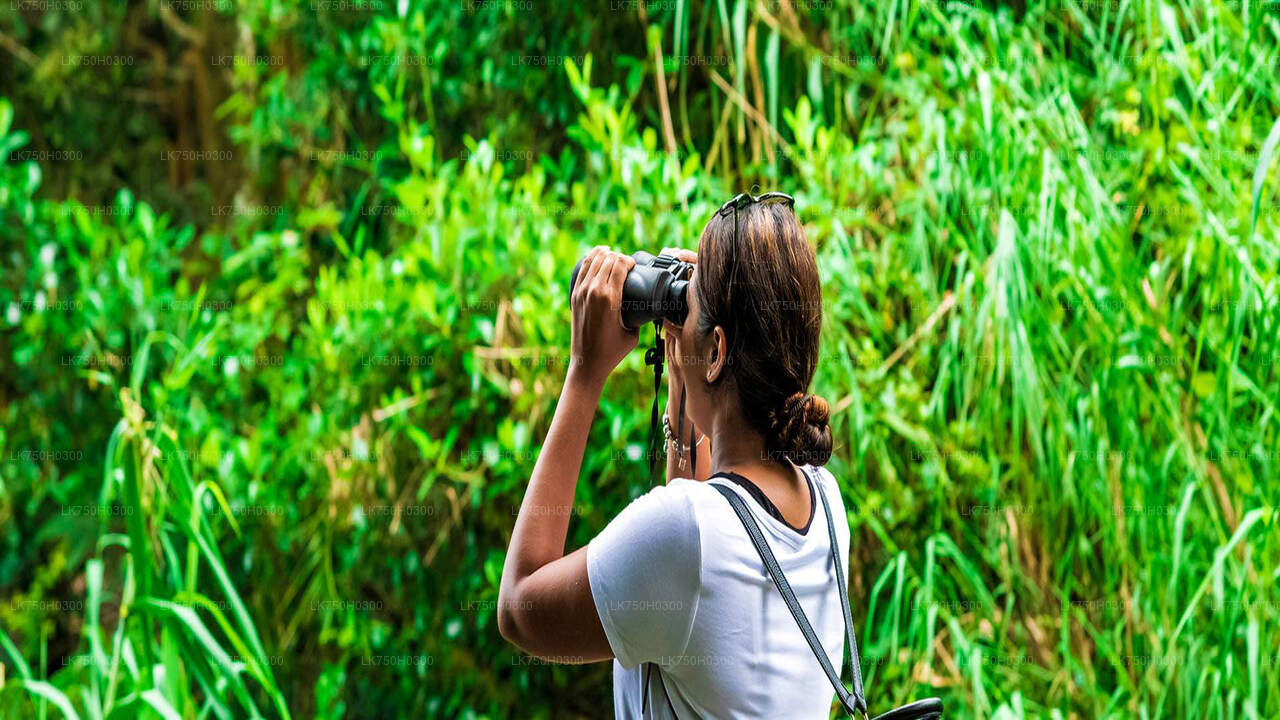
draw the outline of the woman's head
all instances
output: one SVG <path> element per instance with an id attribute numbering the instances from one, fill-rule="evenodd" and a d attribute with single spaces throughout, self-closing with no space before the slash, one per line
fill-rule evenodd
<path id="1" fill-rule="evenodd" d="M 764 439 L 766 457 L 779 462 L 822 465 L 829 459 L 832 446 L 827 402 L 807 392 L 818 361 L 821 320 L 821 291 L 815 256 L 788 202 L 746 204 L 735 212 L 731 210 L 714 215 L 702 232 L 691 294 L 689 316 L 679 334 L 688 411 L 695 424 L 705 429 L 715 406 L 733 405 Z"/>

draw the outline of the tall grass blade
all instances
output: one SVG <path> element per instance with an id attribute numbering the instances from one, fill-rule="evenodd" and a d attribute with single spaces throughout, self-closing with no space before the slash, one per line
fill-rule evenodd
<path id="1" fill-rule="evenodd" d="M 1257 165 L 1254 170 L 1252 182 L 1252 196 L 1250 216 L 1250 228 L 1249 237 L 1252 239 L 1256 231 L 1261 195 L 1280 140 L 1280 115 L 1274 122 L 1265 140 L 1260 153 Z"/>

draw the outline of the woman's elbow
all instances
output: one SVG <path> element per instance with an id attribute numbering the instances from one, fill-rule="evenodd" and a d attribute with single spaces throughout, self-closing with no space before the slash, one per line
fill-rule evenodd
<path id="1" fill-rule="evenodd" d="M 500 634 L 507 641 L 519 648 L 523 649 L 522 639 L 520 631 L 521 624 L 519 616 L 519 608 L 522 607 L 518 597 L 519 593 L 504 581 L 500 587 L 497 608 L 497 623 Z"/>

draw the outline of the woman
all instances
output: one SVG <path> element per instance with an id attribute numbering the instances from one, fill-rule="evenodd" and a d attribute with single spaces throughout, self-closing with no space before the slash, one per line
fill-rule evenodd
<path id="1" fill-rule="evenodd" d="M 817 510 L 819 488 L 831 506 L 842 578 L 847 575 L 849 530 L 836 480 L 823 468 L 832 450 L 827 402 L 807 393 L 819 354 L 821 295 L 815 256 L 786 196 L 772 193 L 763 197 L 739 196 L 725 205 L 705 226 L 696 256 L 686 251 L 683 259 L 696 263 L 688 295 L 689 314 L 681 327 L 666 324 L 669 376 L 667 484 L 633 501 L 586 547 L 564 556 L 567 527 L 588 432 L 606 377 L 638 341 L 620 322 L 621 284 L 634 261 L 600 246 L 587 255 L 572 297 L 572 356 L 560 401 L 515 524 L 501 584 L 498 621 L 502 635 L 528 653 L 560 662 L 590 662 L 614 658 L 614 698 L 617 717 L 829 717 L 833 690 L 735 512 L 713 483 L 733 489 L 750 509 L 834 666 L 842 667 L 844 628 L 826 514 Z M 687 418 L 679 428 L 682 393 Z"/>

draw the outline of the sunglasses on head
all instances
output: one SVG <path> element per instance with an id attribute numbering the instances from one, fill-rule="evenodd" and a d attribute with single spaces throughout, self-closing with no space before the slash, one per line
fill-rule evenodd
<path id="1" fill-rule="evenodd" d="M 716 214 L 720 216 L 726 216 L 732 212 L 734 213 L 753 204 L 766 204 L 783 203 L 789 208 L 794 208 L 794 199 L 791 195 L 780 192 L 769 192 L 758 196 L 754 196 L 748 193 L 740 193 L 722 205 Z"/>

